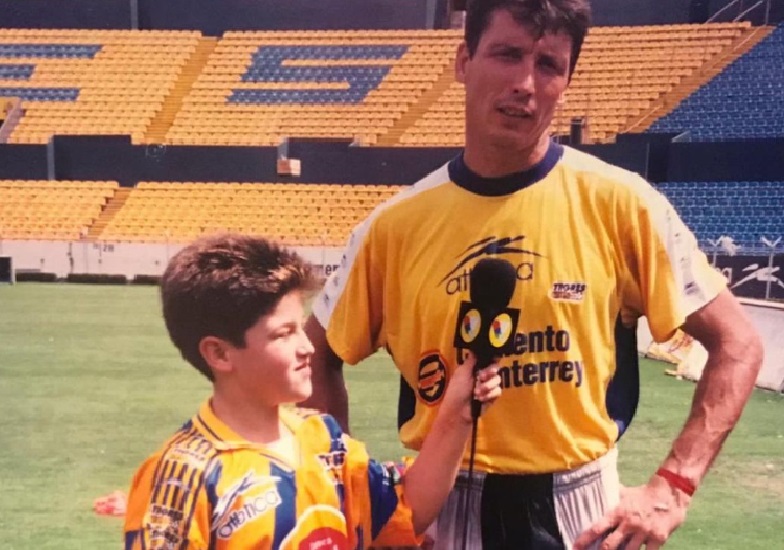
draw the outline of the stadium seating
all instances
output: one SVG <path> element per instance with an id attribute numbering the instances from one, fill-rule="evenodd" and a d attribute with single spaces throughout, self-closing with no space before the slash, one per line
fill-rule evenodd
<path id="1" fill-rule="evenodd" d="M 130 134 L 134 143 L 197 144 L 276 146 L 284 137 L 333 138 L 356 140 L 363 144 L 456 146 L 463 144 L 463 86 L 453 82 L 452 64 L 462 31 L 445 30 L 357 31 L 230 31 L 218 40 L 202 36 L 196 31 L 1 30 L 0 35 L 0 97 L 21 97 L 25 114 L 8 139 L 12 143 L 45 143 L 52 134 Z M 558 111 L 552 131 L 566 135 L 572 117 L 588 117 L 591 141 L 610 142 L 631 118 L 638 115 L 705 63 L 723 52 L 750 28 L 746 23 L 593 28 L 588 38 L 564 104 Z"/>
<path id="2" fill-rule="evenodd" d="M 784 26 L 779 26 L 776 30 L 759 43 L 749 52 L 738 59 L 712 80 L 683 101 L 674 111 L 654 122 L 649 131 L 654 132 L 682 132 L 688 130 L 693 141 L 714 141 L 784 136 L 784 111 L 781 107 L 784 97 Z"/>
<path id="3" fill-rule="evenodd" d="M 357 139 L 366 144 L 374 144 L 436 81 L 449 65 L 456 43 L 455 34 L 441 31 L 328 31 L 244 32 L 226 32 L 187 97 L 167 136 L 167 142 L 177 144 L 277 145 L 284 136 Z"/>
<path id="4" fill-rule="evenodd" d="M 46 143 L 52 134 L 115 134 L 130 135 L 135 143 L 143 141 L 147 129 L 176 82 L 183 66 L 196 47 L 200 34 L 195 31 L 132 31 L 0 29 L 0 97 L 21 97 L 25 114 L 10 136 L 9 143 Z"/>
<path id="5" fill-rule="evenodd" d="M 560 135 L 568 134 L 571 118 L 586 117 L 588 121 L 590 140 L 594 142 L 610 142 L 628 121 L 650 107 L 653 102 L 674 88 L 681 80 L 697 71 L 702 64 L 719 54 L 750 28 L 747 22 L 697 25 L 671 25 L 628 27 L 599 27 L 592 29 L 586 41 L 563 106 L 557 112 L 551 132 Z M 399 144 L 403 146 L 460 146 L 463 142 L 464 125 L 463 116 L 464 90 L 461 84 L 453 83 L 414 124 L 402 134 Z"/>
<path id="6" fill-rule="evenodd" d="M 0 239 L 78 239 L 87 235 L 88 229 L 100 215 L 103 207 L 114 194 L 118 186 L 118 182 L 78 181 L 44 181 L 0 180 Z"/>
<path id="7" fill-rule="evenodd" d="M 342 246 L 352 227 L 366 217 L 378 204 L 398 191 L 400 187 L 377 185 L 277 184 L 271 183 L 198 183 L 141 182 L 131 192 L 121 209 L 108 223 L 98 237 L 104 240 L 143 242 L 186 241 L 202 234 L 226 231 L 263 235 L 291 245 L 316 246 Z"/>
<path id="8" fill-rule="evenodd" d="M 765 248 L 760 241 L 761 237 L 774 240 L 784 235 L 784 182 L 670 182 L 658 184 L 657 188 L 667 197 L 687 224 L 695 233 L 701 247 L 707 248 L 721 236 L 728 236 L 748 250 Z"/>

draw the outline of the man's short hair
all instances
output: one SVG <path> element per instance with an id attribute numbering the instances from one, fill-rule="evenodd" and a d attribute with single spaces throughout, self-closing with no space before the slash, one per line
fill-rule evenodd
<path id="1" fill-rule="evenodd" d="M 481 38 L 488 26 L 492 15 L 497 10 L 507 10 L 517 23 L 530 27 L 540 36 L 548 32 L 553 33 L 563 31 L 572 38 L 572 52 L 569 75 L 573 73 L 586 35 L 590 26 L 591 12 L 588 0 L 468 0 L 465 27 L 465 40 L 470 57 L 476 53 Z"/>
<path id="2" fill-rule="evenodd" d="M 283 296 L 295 290 L 310 291 L 316 289 L 316 281 L 310 265 L 297 254 L 262 238 L 229 234 L 202 238 L 185 247 L 171 259 L 162 277 L 161 291 L 164 320 L 171 339 L 184 358 L 209 379 L 214 379 L 210 368 L 199 351 L 200 341 L 207 336 L 219 337 L 238 347 L 245 347 L 245 332 L 255 324 L 259 318 L 274 311 Z"/>

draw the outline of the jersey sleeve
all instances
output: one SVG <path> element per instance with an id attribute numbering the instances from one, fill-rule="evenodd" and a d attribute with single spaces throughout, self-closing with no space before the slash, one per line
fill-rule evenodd
<path id="1" fill-rule="evenodd" d="M 326 331 L 327 339 L 333 351 L 345 362 L 355 364 L 370 355 L 385 344 L 383 328 L 383 258 L 374 244 L 375 234 L 372 220 L 368 219 L 357 227 L 352 233 L 338 269 L 332 273 L 313 305 L 313 314 Z"/>
<path id="2" fill-rule="evenodd" d="M 417 536 L 414 531 L 411 510 L 405 502 L 400 478 L 394 466 L 385 466 L 369 458 L 363 445 L 347 437 L 347 465 L 351 482 L 348 490 L 352 500 L 350 508 L 352 521 L 365 535 L 363 549 L 371 545 L 380 546 L 416 546 L 422 542 L 422 538 Z"/>
<path id="3" fill-rule="evenodd" d="M 202 487 L 203 473 L 189 468 L 187 463 L 167 459 L 159 453 L 147 459 L 134 476 L 130 490 L 124 528 L 124 550 L 151 550 L 175 548 L 185 548 L 189 550 L 207 550 L 210 538 L 208 507 L 206 494 Z"/>
<path id="4" fill-rule="evenodd" d="M 685 321 L 688 316 L 710 303 L 726 286 L 726 279 L 710 265 L 705 254 L 699 249 L 697 239 L 683 222 L 667 199 L 646 182 L 640 179 L 633 187 L 628 210 L 622 212 L 623 222 L 618 225 L 623 234 L 617 238 L 627 246 L 624 252 L 626 277 L 622 289 L 623 307 L 628 315 L 629 310 L 646 316 L 655 341 L 666 341 Z"/>

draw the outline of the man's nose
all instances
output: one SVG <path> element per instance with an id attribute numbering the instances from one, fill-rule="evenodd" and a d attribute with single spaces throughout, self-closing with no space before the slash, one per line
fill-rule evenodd
<path id="1" fill-rule="evenodd" d="M 527 96 L 533 94 L 534 88 L 534 70 L 533 61 L 529 56 L 518 64 L 515 69 L 515 74 L 513 84 L 513 91 L 515 95 L 522 95 Z"/>

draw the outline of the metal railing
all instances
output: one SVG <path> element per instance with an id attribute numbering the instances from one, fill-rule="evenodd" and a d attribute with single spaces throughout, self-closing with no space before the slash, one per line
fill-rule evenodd
<path id="1" fill-rule="evenodd" d="M 763 23 L 765 25 L 769 24 L 771 5 L 771 0 L 758 0 L 749 7 L 746 7 L 746 0 L 733 0 L 720 9 L 710 17 L 707 21 L 709 23 L 719 22 L 719 16 L 727 12 L 730 14 L 729 9 L 734 7 L 738 7 L 738 13 L 730 20 L 733 22 L 738 22 L 758 8 L 765 7 Z"/>

